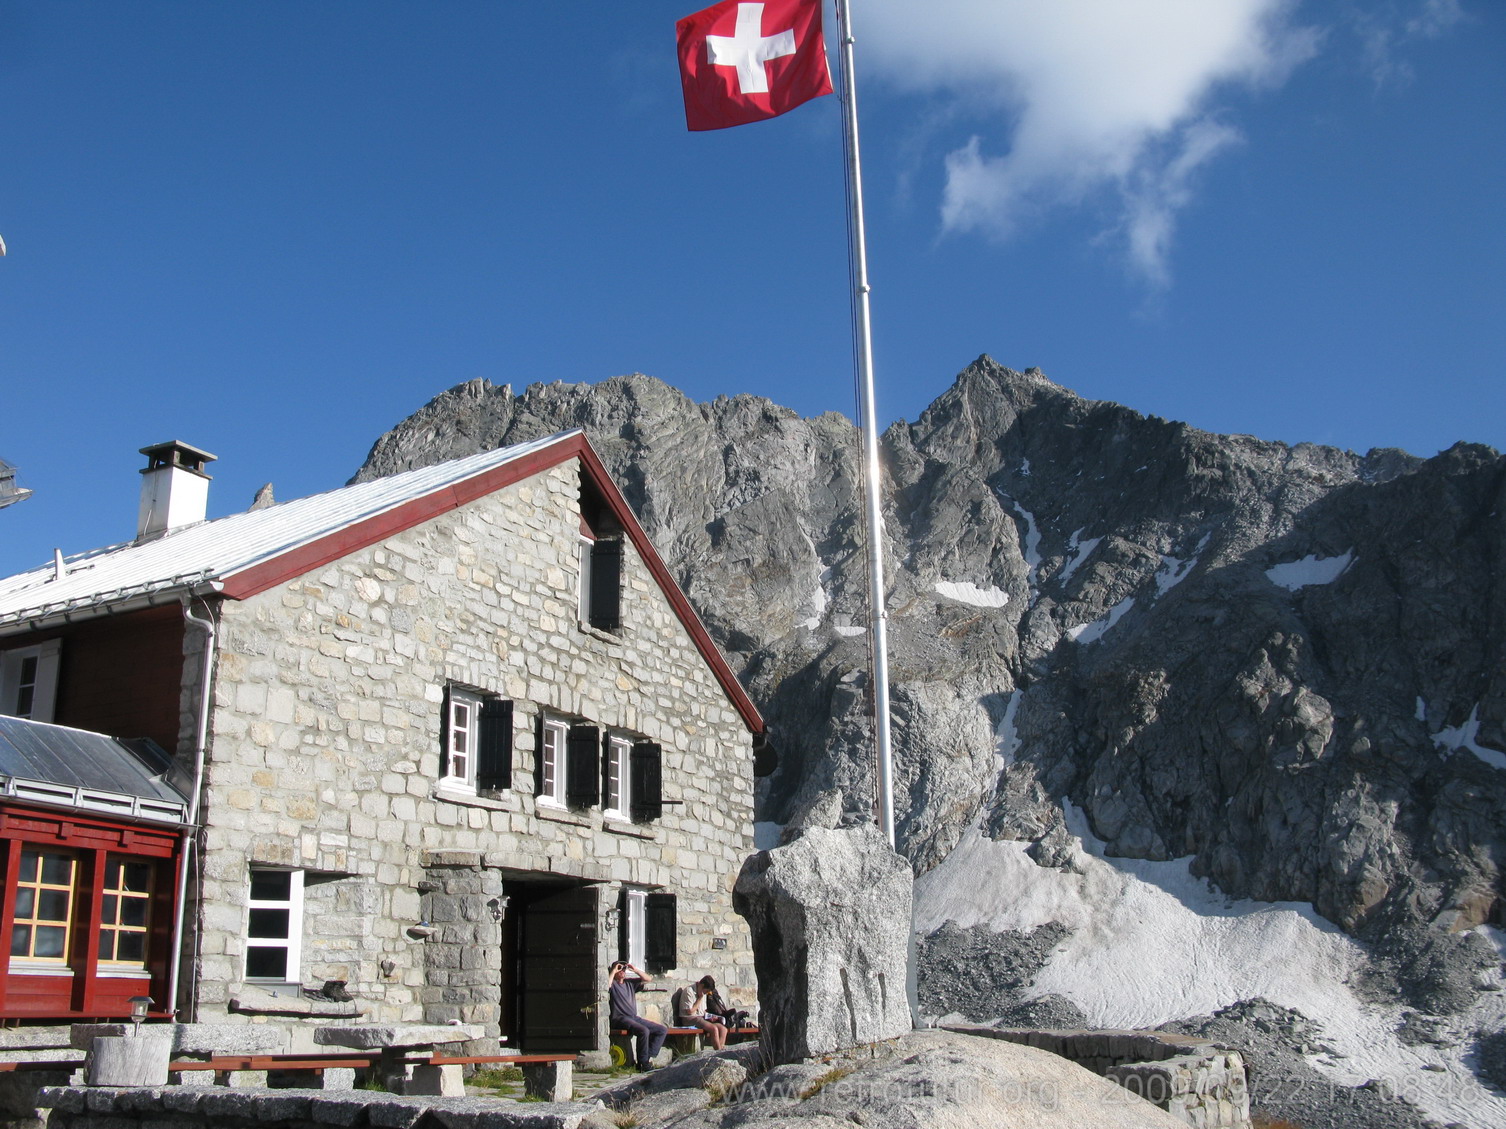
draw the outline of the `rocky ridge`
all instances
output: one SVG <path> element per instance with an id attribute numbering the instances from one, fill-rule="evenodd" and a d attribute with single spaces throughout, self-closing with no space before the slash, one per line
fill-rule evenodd
<path id="1" fill-rule="evenodd" d="M 1064 862 L 1062 800 L 1079 805 L 1111 854 L 1154 859 L 1192 856 L 1194 869 L 1234 896 L 1309 902 L 1348 932 L 1373 940 L 1416 1006 L 1445 1011 L 1469 996 L 1471 970 L 1493 954 L 1452 938 L 1477 923 L 1501 921 L 1506 777 L 1506 460 L 1490 448 L 1462 443 L 1428 460 L 1396 450 L 1353 452 L 1214 434 L 1075 395 L 1035 370 L 1016 373 L 981 357 L 918 420 L 889 427 L 883 450 L 900 848 L 920 873 L 944 857 L 968 827 L 1030 842 L 1041 865 Z M 357 478 L 379 475 L 582 426 L 765 715 L 782 756 L 759 796 L 761 819 L 784 823 L 832 787 L 860 812 L 873 791 L 864 715 L 867 615 L 855 428 L 836 413 L 810 419 L 746 394 L 699 405 L 655 379 L 636 374 L 589 385 L 532 385 L 522 393 L 476 380 L 442 394 L 377 442 Z"/>

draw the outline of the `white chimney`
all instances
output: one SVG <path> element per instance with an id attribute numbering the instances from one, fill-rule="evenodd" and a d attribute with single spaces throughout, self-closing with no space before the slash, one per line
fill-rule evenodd
<path id="1" fill-rule="evenodd" d="M 148 465 L 140 472 L 143 476 L 139 514 L 137 540 L 151 540 L 175 529 L 203 521 L 206 517 L 208 488 L 211 477 L 202 470 L 205 464 L 216 460 L 216 456 L 180 441 L 172 441 L 139 449 L 148 459 Z"/>

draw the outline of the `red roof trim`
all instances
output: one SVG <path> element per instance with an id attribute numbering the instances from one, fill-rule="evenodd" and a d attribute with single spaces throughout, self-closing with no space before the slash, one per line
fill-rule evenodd
<path id="1" fill-rule="evenodd" d="M 758 734 L 766 730 L 763 719 L 665 565 L 584 434 L 577 432 L 545 447 L 362 520 L 225 577 L 223 595 L 238 600 L 249 598 L 561 463 L 576 457 L 599 489 L 717 679 L 751 732 Z"/>

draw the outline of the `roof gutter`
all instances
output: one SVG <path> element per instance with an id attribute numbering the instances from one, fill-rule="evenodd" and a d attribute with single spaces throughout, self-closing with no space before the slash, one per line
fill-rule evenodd
<path id="1" fill-rule="evenodd" d="M 187 892 L 192 865 L 195 861 L 199 815 L 209 730 L 213 674 L 217 656 L 217 624 L 208 604 L 204 603 L 206 617 L 201 619 L 194 615 L 189 598 L 182 600 L 185 624 L 204 630 L 205 638 L 200 677 L 200 695 L 197 718 L 192 779 L 180 858 L 172 940 L 172 954 L 167 1003 L 175 1018 L 179 1015 L 178 1001 L 183 959 L 183 940 L 187 906 Z M 190 1019 L 195 1011 L 190 1000 Z"/>
<path id="2" fill-rule="evenodd" d="M 0 623 L 0 637 L 22 634 L 92 619 L 117 615 L 175 603 L 186 604 L 190 598 L 220 594 L 224 587 L 223 581 L 206 580 L 187 585 L 178 584 L 118 600 L 114 594 L 107 594 L 76 605 L 66 606 L 52 612 L 40 607 L 36 615 Z"/>

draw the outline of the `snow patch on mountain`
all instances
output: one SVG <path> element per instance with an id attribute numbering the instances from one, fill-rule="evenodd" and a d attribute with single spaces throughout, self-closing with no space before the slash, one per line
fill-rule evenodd
<path id="1" fill-rule="evenodd" d="M 1445 728 L 1434 734 L 1432 740 L 1441 748 L 1449 751 L 1468 750 L 1488 765 L 1498 769 L 1506 769 L 1506 753 L 1478 743 L 1479 719 L 1479 705 L 1477 701 L 1467 720 L 1459 726 Z"/>
<path id="2" fill-rule="evenodd" d="M 999 608 L 1005 606 L 1010 598 L 1007 593 L 995 587 L 984 588 L 970 582 L 937 581 L 934 587 L 936 592 L 946 598 L 979 607 Z"/>
<path id="3" fill-rule="evenodd" d="M 1084 529 L 1079 529 L 1070 534 L 1067 555 L 1063 566 L 1057 577 L 1058 583 L 1065 584 L 1080 566 L 1096 549 L 1103 539 L 1102 537 L 1091 538 L 1084 541 L 1078 540 Z"/>
<path id="4" fill-rule="evenodd" d="M 1023 692 L 1017 689 L 1011 693 L 1003 715 L 995 728 L 995 750 L 1004 767 L 1013 764 L 1021 744 L 1015 720 Z"/>
<path id="5" fill-rule="evenodd" d="M 1011 496 L 998 490 L 999 497 L 1010 505 L 1013 511 L 1025 524 L 1025 535 L 1022 546 L 1022 556 L 1029 569 L 1030 583 L 1033 589 L 1038 576 L 1041 559 L 1039 548 L 1041 537 L 1034 515 Z"/>
<path id="6" fill-rule="evenodd" d="M 796 626 L 812 629 L 818 628 L 831 602 L 826 586 L 832 578 L 832 570 L 829 566 L 820 570 L 816 585 L 806 600 L 807 617 L 796 622 Z"/>
<path id="7" fill-rule="evenodd" d="M 1264 572 L 1273 584 L 1291 591 L 1295 591 L 1308 586 L 1328 584 L 1334 581 L 1348 569 L 1355 557 L 1352 549 L 1338 556 L 1326 558 L 1310 555 L 1297 561 L 1278 564 Z"/>
<path id="8" fill-rule="evenodd" d="M 1098 641 L 1108 631 L 1133 607 L 1135 597 L 1127 597 L 1111 608 L 1103 617 L 1091 622 L 1068 628 L 1065 634 L 1076 642 L 1085 645 Z"/>
<path id="9" fill-rule="evenodd" d="M 1154 576 L 1157 598 L 1162 597 L 1184 579 L 1198 563 L 1198 558 L 1194 557 L 1186 560 L 1167 555 L 1160 555 L 1161 565 Z"/>
<path id="10" fill-rule="evenodd" d="M 1396 1035 L 1404 1009 L 1364 1003 L 1347 983 L 1365 962 L 1362 948 L 1303 902 L 1272 903 L 1230 898 L 1191 873 L 1188 858 L 1163 862 L 1103 857 L 1104 844 L 1092 835 L 1083 812 L 1066 804 L 1074 872 L 1039 866 L 1026 854 L 1027 842 L 990 840 L 977 828 L 966 832 L 953 853 L 915 884 L 914 928 L 923 937 L 950 919 L 963 928 L 981 924 L 998 931 L 1028 931 L 1055 920 L 1072 932 L 1051 955 L 1026 993 L 1033 998 L 1057 993 L 1082 1008 L 1093 1026 L 1139 1028 L 1197 1014 L 1209 1014 L 1240 1000 L 1262 997 L 1321 1024 L 1324 1042 L 1340 1055 L 1313 1054 L 1308 1061 L 1339 1084 L 1354 1086 L 1379 1077 L 1437 1118 L 1473 1125 L 1506 1125 L 1506 1099 L 1481 1085 L 1465 1062 L 1471 1039 L 1449 1048 L 1403 1043 Z M 1486 992 L 1473 1010 L 1456 1021 L 1461 1033 L 1506 1026 L 1506 1001 Z"/>

